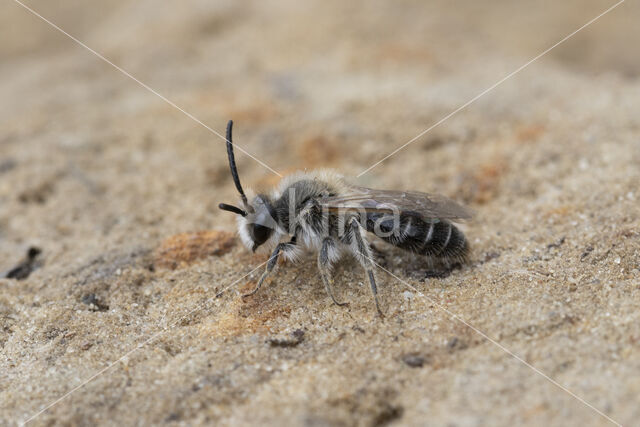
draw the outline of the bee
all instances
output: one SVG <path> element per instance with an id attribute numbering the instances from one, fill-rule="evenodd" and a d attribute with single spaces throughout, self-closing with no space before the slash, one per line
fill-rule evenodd
<path id="1" fill-rule="evenodd" d="M 229 121 L 227 127 L 227 152 L 231 175 L 241 200 L 242 207 L 221 203 L 218 208 L 237 214 L 237 227 L 240 238 L 246 247 L 253 251 L 264 248 L 271 251 L 266 268 L 253 290 L 242 296 L 247 297 L 256 293 L 277 264 L 279 258 L 295 261 L 307 250 L 317 251 L 317 264 L 324 287 L 334 303 L 340 306 L 347 304 L 337 300 L 333 292 L 332 265 L 346 253 L 351 253 L 363 267 L 371 289 L 377 312 L 382 316 L 378 297 L 372 249 L 368 237 L 368 232 L 399 248 L 417 254 L 445 261 L 465 261 L 470 250 L 465 236 L 452 222 L 471 219 L 471 212 L 455 202 L 442 196 L 412 191 L 379 190 L 354 185 L 335 172 L 326 170 L 298 172 L 284 178 L 270 194 L 259 193 L 248 198 L 241 185 L 235 161 L 232 140 L 233 121 Z"/>

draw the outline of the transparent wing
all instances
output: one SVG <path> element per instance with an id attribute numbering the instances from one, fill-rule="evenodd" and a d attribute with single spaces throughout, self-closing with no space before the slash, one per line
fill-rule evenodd
<path id="1" fill-rule="evenodd" d="M 321 206 L 334 211 L 350 211 L 385 212 L 392 213 L 396 211 L 411 213 L 419 215 L 426 219 L 445 219 L 454 221 L 469 220 L 472 216 L 472 211 L 443 196 L 413 191 L 379 190 L 356 186 L 352 186 L 350 193 L 337 196 L 325 197 L 318 200 Z"/>

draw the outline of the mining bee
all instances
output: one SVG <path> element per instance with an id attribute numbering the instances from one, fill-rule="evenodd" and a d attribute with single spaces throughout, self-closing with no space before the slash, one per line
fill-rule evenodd
<path id="1" fill-rule="evenodd" d="M 321 277 L 327 292 L 335 304 L 341 306 L 347 304 L 338 301 L 332 292 L 331 267 L 345 252 L 349 252 L 357 259 L 364 269 L 371 288 L 378 313 L 382 315 L 378 300 L 371 246 L 367 238 L 368 232 L 401 249 L 447 262 L 466 260 L 469 250 L 465 235 L 451 222 L 469 219 L 471 215 L 469 210 L 442 196 L 411 191 L 377 190 L 350 184 L 343 176 L 331 171 L 304 171 L 285 177 L 271 194 L 257 194 L 249 200 L 241 185 L 234 157 L 232 138 L 233 121 L 229 121 L 227 128 L 227 153 L 232 178 L 241 198 L 242 208 L 222 203 L 218 208 L 237 214 L 238 233 L 245 246 L 253 251 L 260 247 L 272 250 L 265 270 L 254 289 L 243 297 L 255 294 L 276 265 L 279 256 L 292 261 L 298 259 L 305 249 L 318 251 L 317 262 Z"/>

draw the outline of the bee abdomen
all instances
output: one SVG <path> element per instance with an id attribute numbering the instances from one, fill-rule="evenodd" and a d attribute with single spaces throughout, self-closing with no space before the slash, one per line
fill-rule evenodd
<path id="1" fill-rule="evenodd" d="M 466 258 L 468 251 L 468 243 L 463 233 L 456 227 L 448 221 L 441 221 L 429 224 L 429 228 L 432 232 L 431 238 L 428 239 L 429 230 L 425 236 L 425 240 L 421 249 L 421 253 L 425 255 L 441 258 Z"/>
<path id="2" fill-rule="evenodd" d="M 441 220 L 426 221 L 418 216 L 401 214 L 399 224 L 394 231 L 393 219 L 381 220 L 382 214 L 376 213 L 367 216 L 367 230 L 374 233 L 384 240 L 402 249 L 422 255 L 439 258 L 466 259 L 469 250 L 467 241 L 463 233 L 449 221 Z"/>

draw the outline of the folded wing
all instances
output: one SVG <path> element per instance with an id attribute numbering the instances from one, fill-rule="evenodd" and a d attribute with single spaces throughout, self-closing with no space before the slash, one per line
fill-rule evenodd
<path id="1" fill-rule="evenodd" d="M 472 211 L 449 199 L 444 196 L 413 191 L 380 190 L 357 186 L 352 186 L 349 193 L 338 196 L 325 197 L 318 200 L 319 204 L 332 211 L 340 211 L 344 212 L 351 211 L 380 212 L 390 213 L 397 212 L 419 216 L 425 219 L 446 219 L 452 221 L 458 221 L 469 220 L 473 215 Z"/>

